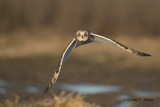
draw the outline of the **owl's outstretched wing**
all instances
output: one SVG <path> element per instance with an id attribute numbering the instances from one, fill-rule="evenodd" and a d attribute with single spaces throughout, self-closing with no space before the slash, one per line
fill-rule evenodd
<path id="1" fill-rule="evenodd" d="M 91 39 L 101 42 L 116 46 L 120 47 L 121 48 L 130 53 L 134 54 L 138 56 L 152 56 L 146 53 L 140 52 L 134 49 L 128 47 L 112 39 L 104 37 L 104 36 L 99 35 L 92 33 L 90 33 L 91 37 Z"/>
<path id="2" fill-rule="evenodd" d="M 60 63 L 59 63 L 55 72 L 49 84 L 46 88 L 44 92 L 45 93 L 51 88 L 52 88 L 54 84 L 55 84 L 61 70 L 61 68 L 63 64 L 71 52 L 74 47 L 75 47 L 76 43 L 75 37 L 67 47 L 64 52 L 61 58 Z"/>

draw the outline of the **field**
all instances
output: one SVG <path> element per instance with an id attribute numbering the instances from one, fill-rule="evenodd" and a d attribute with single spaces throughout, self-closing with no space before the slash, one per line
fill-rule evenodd
<path id="1" fill-rule="evenodd" d="M 78 1 L 72 0 L 19 0 L 0 0 L 0 107 L 36 107 L 48 107 L 52 106 L 57 107 L 156 107 L 160 106 L 160 87 L 159 83 L 160 79 L 160 59 L 159 55 L 160 51 L 160 5 L 160 0 L 82 0 Z M 130 54 L 117 47 L 97 42 L 74 49 L 64 64 L 61 72 L 56 84 L 47 94 L 43 95 L 42 94 L 49 82 L 56 68 L 62 54 L 65 48 L 74 37 L 75 32 L 80 29 L 87 29 L 95 33 L 100 34 L 113 39 L 127 46 L 152 55 L 151 57 L 141 57 Z"/>
<path id="2" fill-rule="evenodd" d="M 62 39 L 61 36 L 54 36 L 54 32 L 49 31 L 45 31 L 40 33 L 32 33 L 20 32 L 12 33 L 11 38 L 8 38 L 9 33 L 7 36 L 1 36 L 0 41 L 0 73 L 1 83 L 0 87 L 1 91 L 1 107 L 6 106 L 10 107 L 15 106 L 38 106 L 49 107 L 54 105 L 56 107 L 76 107 L 89 107 L 89 106 L 93 107 L 97 106 L 108 107 L 115 106 L 126 102 L 121 99 L 117 99 L 121 96 L 135 98 L 135 97 L 142 98 L 153 98 L 154 101 L 139 102 L 131 101 L 126 107 L 130 105 L 134 107 L 135 105 L 143 107 L 148 106 L 155 106 L 155 107 L 159 105 L 159 92 L 160 88 L 158 84 L 159 79 L 160 75 L 159 70 L 160 70 L 159 49 L 160 47 L 159 42 L 160 38 L 152 38 L 148 37 L 137 39 L 131 37 L 120 35 L 114 38 L 116 40 L 128 46 L 144 52 L 148 53 L 152 55 L 151 57 L 138 57 L 123 51 L 123 50 L 116 47 L 101 43 L 95 43 L 86 45 L 75 49 L 71 54 L 65 63 L 56 85 L 44 96 L 41 95 L 46 86 L 49 82 L 64 49 L 71 40 L 70 36 Z M 83 84 L 87 84 L 107 86 L 118 86 L 122 90 L 113 92 L 112 91 L 106 92 L 107 91 L 96 93 L 85 93 L 85 89 L 80 92 L 75 90 L 77 89 L 69 90 L 62 87 L 61 88 L 61 84 L 79 85 Z M 37 91 L 26 91 L 26 87 L 30 86 L 35 87 L 39 90 Z M 137 92 L 133 94 L 136 90 L 139 91 L 146 92 L 146 94 L 141 94 Z M 27 38 L 21 38 L 21 35 L 25 35 Z M 39 35 L 39 37 L 35 36 L 26 36 L 29 35 Z M 3 85 L 2 82 L 3 82 L 9 85 Z M 2 93 L 5 89 L 7 93 Z M 41 36 L 45 34 L 45 38 Z"/>

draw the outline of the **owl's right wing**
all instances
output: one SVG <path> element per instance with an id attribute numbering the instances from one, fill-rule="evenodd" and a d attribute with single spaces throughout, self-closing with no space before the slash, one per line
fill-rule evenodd
<path id="1" fill-rule="evenodd" d="M 75 37 L 67 47 L 64 52 L 61 58 L 60 63 L 59 63 L 55 72 L 49 84 L 46 88 L 44 92 L 45 93 L 51 88 L 52 88 L 54 84 L 55 84 L 61 70 L 61 68 L 64 62 L 67 58 L 71 52 L 74 47 L 75 47 L 76 43 Z"/>
<path id="2" fill-rule="evenodd" d="M 130 53 L 134 54 L 138 56 L 152 56 L 146 53 L 141 52 L 134 49 L 128 47 L 112 39 L 104 37 L 105 36 L 98 35 L 91 32 L 90 36 L 91 34 L 91 39 L 101 42 L 116 46 L 120 47 L 121 48 Z"/>

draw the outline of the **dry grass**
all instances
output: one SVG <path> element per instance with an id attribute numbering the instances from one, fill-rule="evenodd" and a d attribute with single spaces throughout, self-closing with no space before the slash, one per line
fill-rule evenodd
<path id="1" fill-rule="evenodd" d="M 37 100 L 28 101 L 22 102 L 24 101 L 19 101 L 21 100 L 19 96 L 15 95 L 15 96 L 14 100 L 8 99 L 6 100 L 2 103 L 0 103 L 0 107 L 100 107 L 100 106 L 93 104 L 90 103 L 85 101 L 84 98 L 84 96 L 77 94 L 79 95 L 75 95 L 74 93 L 65 94 L 67 93 L 63 92 L 61 94 L 57 96 L 56 94 L 53 98 L 45 98 Z"/>

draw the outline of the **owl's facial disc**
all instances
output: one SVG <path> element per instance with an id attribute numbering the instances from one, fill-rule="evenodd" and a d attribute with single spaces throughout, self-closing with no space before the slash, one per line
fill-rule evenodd
<path id="1" fill-rule="evenodd" d="M 86 31 L 78 31 L 76 35 L 77 40 L 81 42 L 84 42 L 88 40 L 89 36 L 88 37 L 88 32 Z"/>

